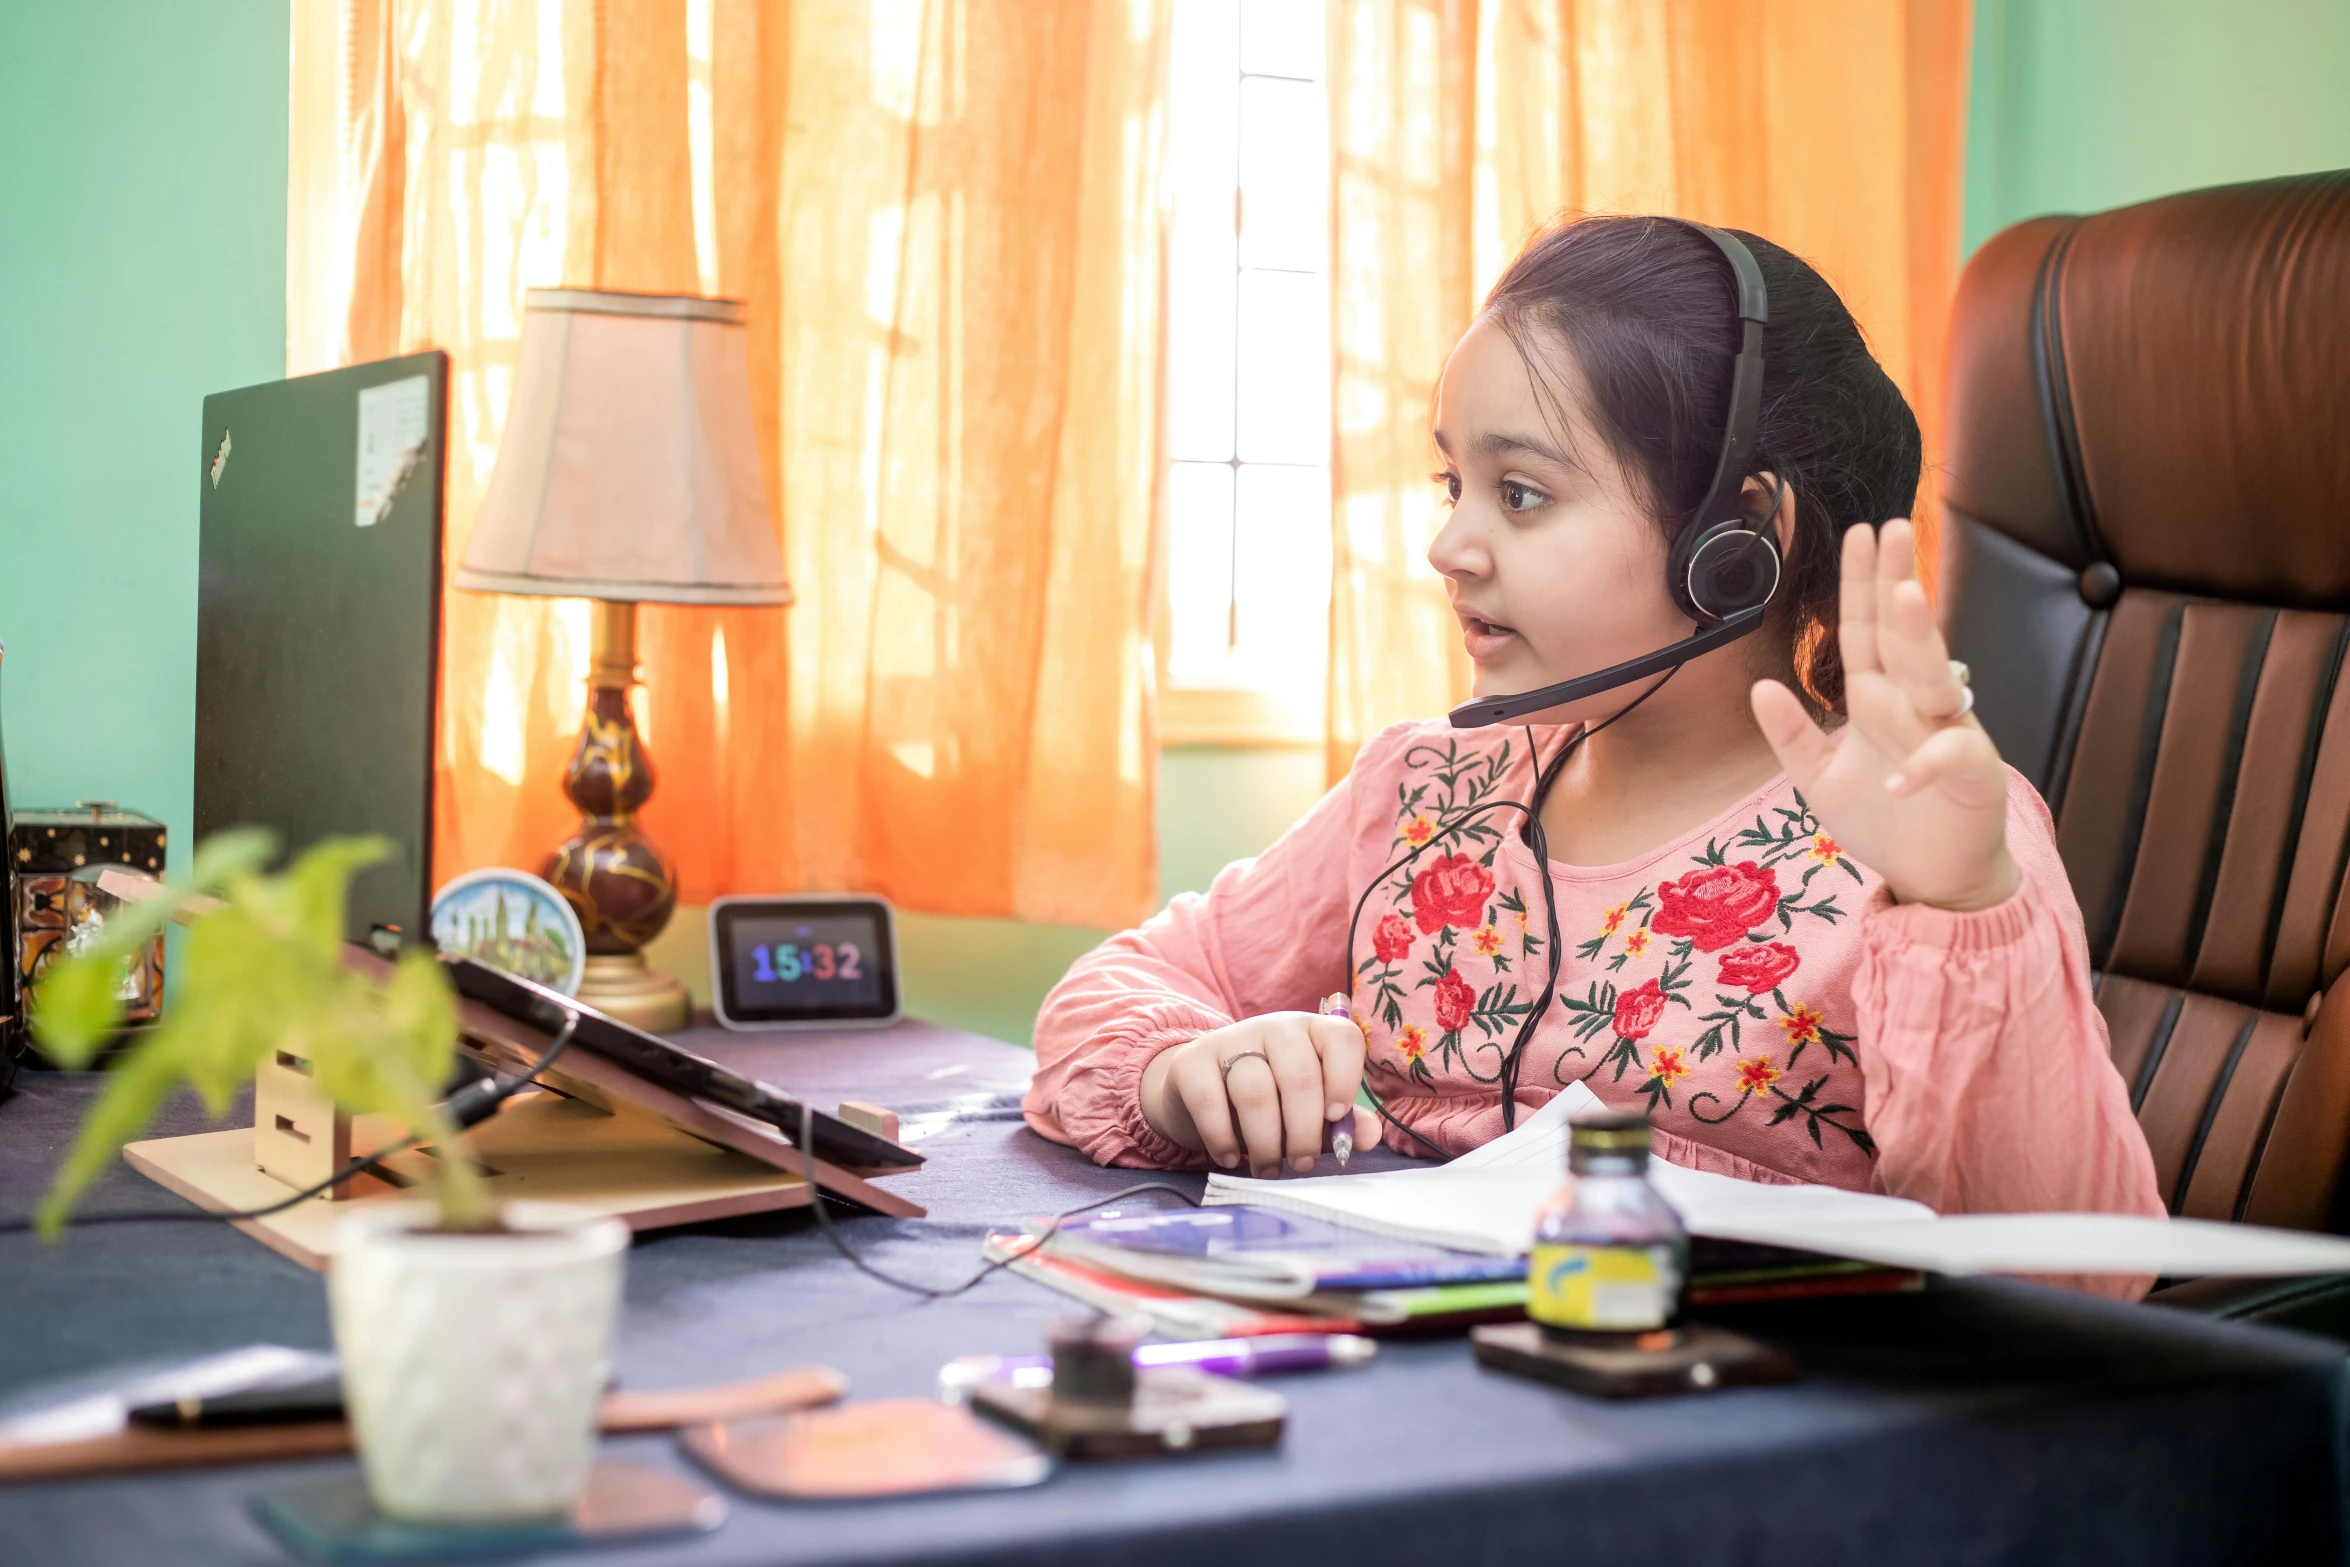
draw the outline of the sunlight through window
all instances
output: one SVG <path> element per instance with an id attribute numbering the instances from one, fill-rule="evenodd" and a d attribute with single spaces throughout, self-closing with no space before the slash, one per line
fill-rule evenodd
<path id="1" fill-rule="evenodd" d="M 1318 740 L 1321 736 L 1330 575 L 1330 414 L 1328 153 L 1324 0 L 1187 0 L 1175 13 L 1169 92 L 1173 195 L 1168 312 L 1168 553 L 1162 658 L 1163 730 L 1168 741 Z"/>

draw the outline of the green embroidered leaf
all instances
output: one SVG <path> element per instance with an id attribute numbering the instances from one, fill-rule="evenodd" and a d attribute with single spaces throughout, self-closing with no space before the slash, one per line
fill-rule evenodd
<path id="1" fill-rule="evenodd" d="M 1612 1063 L 1615 1069 L 1612 1081 L 1620 1082 L 1628 1068 L 1646 1069 L 1639 1050 L 1638 1042 L 1618 1036 L 1610 1049 L 1602 1058 L 1600 1066 L 1604 1068 Z"/>
<path id="2" fill-rule="evenodd" d="M 1616 1000 L 1616 988 L 1612 982 L 1591 981 L 1585 997 L 1579 999 L 1569 994 L 1561 993 L 1558 1005 L 1571 1016 L 1570 1027 L 1578 1039 L 1588 1042 L 1600 1032 L 1612 1026 Z"/>
<path id="3" fill-rule="evenodd" d="M 1693 961 L 1684 956 L 1675 961 L 1669 963 L 1659 976 L 1657 983 L 1668 999 L 1678 1001 L 1685 1006 L 1690 1005 L 1685 999 L 1674 993 L 1688 985 L 1687 975 Z"/>

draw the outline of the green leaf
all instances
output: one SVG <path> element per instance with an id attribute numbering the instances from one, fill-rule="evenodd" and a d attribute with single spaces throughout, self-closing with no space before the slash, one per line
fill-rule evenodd
<path id="1" fill-rule="evenodd" d="M 216 832 L 199 845 L 188 872 L 187 886 L 200 891 L 219 892 L 240 877 L 257 875 L 277 852 L 278 842 L 275 833 L 260 827 L 239 827 Z"/>
<path id="2" fill-rule="evenodd" d="M 100 943 L 48 971 L 40 986 L 38 1028 L 63 1061 L 84 1062 L 120 1019 L 113 997 L 122 959 L 151 936 L 158 921 L 195 892 L 218 888 L 225 900 L 192 920 L 180 963 L 179 985 L 160 1023 L 137 1042 L 94 1107 L 40 1213 L 44 1233 L 53 1237 L 73 1201 L 125 1142 L 140 1136 L 165 1098 L 182 1083 L 197 1089 L 217 1117 L 273 1054 L 282 1051 L 304 1058 L 322 1092 L 348 1114 L 388 1113 L 441 1148 L 432 1182 L 446 1225 L 476 1226 L 488 1210 L 480 1179 L 435 1098 L 453 1063 L 457 1034 L 455 1001 L 440 967 L 424 953 L 407 954 L 383 983 L 344 967 L 344 908 L 350 876 L 389 853 L 385 839 L 331 838 L 306 851 L 279 877 L 261 874 L 274 847 L 267 833 L 223 833 L 200 847 L 186 887 L 113 920 Z"/>
<path id="3" fill-rule="evenodd" d="M 349 880 L 359 870 L 390 859 L 393 845 L 381 836 L 327 838 L 304 853 L 284 875 L 286 907 L 295 937 L 312 951 L 331 960 L 336 957 L 342 942 Z"/>

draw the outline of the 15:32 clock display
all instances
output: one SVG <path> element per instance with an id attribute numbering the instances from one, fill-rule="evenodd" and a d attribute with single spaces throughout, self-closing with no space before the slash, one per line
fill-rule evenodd
<path id="1" fill-rule="evenodd" d="M 714 999 L 719 1022 L 740 1030 L 889 1023 L 900 1014 L 892 909 L 879 897 L 824 896 L 722 897 L 710 909 Z"/>

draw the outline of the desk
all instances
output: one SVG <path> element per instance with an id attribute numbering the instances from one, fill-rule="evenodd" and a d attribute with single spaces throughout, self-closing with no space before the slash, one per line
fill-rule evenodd
<path id="1" fill-rule="evenodd" d="M 2093 1301 L 2014 1282 L 1976 1282 L 1912 1296 L 1779 1308 L 1738 1320 L 1793 1347 L 1808 1373 L 1798 1385 L 1613 1407 L 1477 1369 L 1462 1339 L 1389 1343 L 1368 1370 L 1279 1379 L 1294 1407 L 1283 1449 L 1067 1471 L 1039 1491 L 867 1505 L 793 1506 L 737 1497 L 724 1530 L 683 1547 L 596 1553 L 586 1563 L 1104 1562 L 1229 1567 L 1250 1563 L 1783 1563 L 2299 1561 L 2342 1558 L 2346 1393 L 2342 1350 L 2312 1338 Z M 928 1394 L 938 1364 L 958 1353 L 1034 1351 L 1061 1298 L 1008 1274 L 953 1302 L 923 1303 L 862 1278 L 831 1252 L 803 1213 L 646 1236 L 632 1252 L 616 1361 L 627 1387 L 727 1380 L 813 1360 L 839 1367 L 862 1396 Z M 915 1022 L 886 1033 L 764 1038 L 695 1030 L 689 1045 L 818 1101 L 863 1097 L 903 1111 L 931 1163 L 893 1185 L 931 1209 L 929 1221 L 851 1220 L 850 1235 L 878 1265 L 932 1281 L 963 1277 L 987 1225 L 1049 1212 L 1140 1178 L 1095 1167 L 1027 1131 L 1014 1108 L 1027 1052 Z M 321 1281 L 225 1227 L 186 1223 L 92 1229 L 45 1253 L 27 1236 L 0 1236 L 0 1393 L 132 1356 L 202 1352 L 252 1340 L 329 1344 Z M 256 1491 L 331 1462 L 0 1488 L 0 1560 L 33 1564 L 250 1563 L 284 1560 L 245 1510 Z M 85 1077 L 33 1074 L 0 1113 L 0 1212 L 28 1212 L 94 1087 Z M 178 1201 L 120 1170 L 90 1194 L 93 1209 Z M 627 1456 L 684 1465 L 665 1438 L 613 1442 Z M 175 1111 L 166 1131 L 197 1129 L 193 1107 Z"/>

